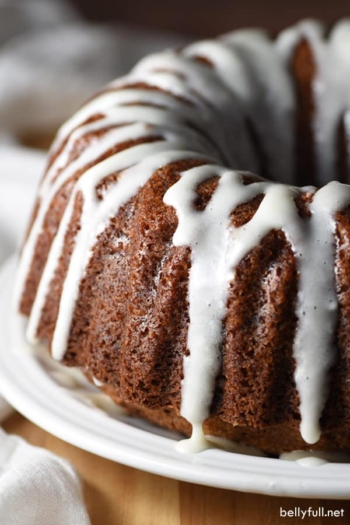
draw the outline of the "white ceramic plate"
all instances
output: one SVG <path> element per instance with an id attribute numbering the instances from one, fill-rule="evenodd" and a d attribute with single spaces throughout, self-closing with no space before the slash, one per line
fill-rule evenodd
<path id="1" fill-rule="evenodd" d="M 73 445 L 114 461 L 157 474 L 185 481 L 221 488 L 274 495 L 285 496 L 350 499 L 350 464 L 329 463 L 316 467 L 304 467 L 295 462 L 238 454 L 217 449 L 210 449 L 195 455 L 181 454 L 173 448 L 179 436 L 157 428 L 139 419 L 126 416 L 93 387 L 77 376 L 61 372 L 61 367 L 42 355 L 29 352 L 19 343 L 18 334 L 12 333 L 10 301 L 12 284 L 15 276 L 15 259 L 11 258 L 4 266 L 0 275 L 0 328 L 1 332 L 0 355 L 0 391 L 17 410 L 40 427 Z M 105 410 L 96 407 L 103 405 Z"/>

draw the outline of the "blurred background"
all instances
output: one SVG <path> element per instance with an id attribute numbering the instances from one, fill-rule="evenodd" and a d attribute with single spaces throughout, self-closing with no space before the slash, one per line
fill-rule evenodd
<path id="1" fill-rule="evenodd" d="M 0 144 L 22 144 L 33 147 L 47 149 L 57 127 L 67 118 L 97 89 L 114 78 L 125 74 L 144 55 L 167 47 L 180 46 L 193 39 L 214 36 L 240 27 L 255 26 L 266 27 L 272 34 L 304 17 L 320 18 L 330 25 L 350 13 L 349 0 L 310 0 L 302 2 L 283 2 L 252 0 L 239 1 L 227 0 L 215 0 L 211 3 L 206 0 L 176 0 L 172 1 L 156 0 L 100 0 L 96 1 L 78 0 L 0 0 Z"/>
<path id="2" fill-rule="evenodd" d="M 75 5 L 84 17 L 90 20 L 104 21 L 113 19 L 118 21 L 155 29 L 164 28 L 182 33 L 192 38 L 214 36 L 232 29 L 249 26 L 259 26 L 267 28 L 270 32 L 276 32 L 288 25 L 292 24 L 305 17 L 319 18 L 330 24 L 345 16 L 350 16 L 350 4 L 348 0 L 306 0 L 302 1 L 250 0 L 214 0 L 210 2 L 206 0 L 169 0 L 127 1 L 99 0 L 97 10 L 96 2 L 81 0 L 74 0 Z"/>

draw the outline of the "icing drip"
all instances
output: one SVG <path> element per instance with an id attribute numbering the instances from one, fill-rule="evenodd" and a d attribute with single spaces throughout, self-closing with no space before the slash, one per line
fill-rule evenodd
<path id="1" fill-rule="evenodd" d="M 175 447 L 177 451 L 186 454 L 195 454 L 210 449 L 221 449 L 228 452 L 259 457 L 265 457 L 264 453 L 253 447 L 250 447 L 219 436 L 204 435 L 202 429 L 201 425 L 194 425 L 193 428 L 191 439 L 181 440 L 176 443 Z"/>
<path id="2" fill-rule="evenodd" d="M 33 308 L 33 314 L 30 319 L 28 336 L 32 337 L 36 332 L 37 325 L 40 319 L 41 311 L 54 271 L 57 266 L 58 257 L 62 251 L 65 234 L 72 215 L 75 198 L 78 192 L 82 193 L 84 201 L 80 230 L 77 235 L 61 297 L 59 311 L 52 343 L 52 354 L 55 359 L 61 360 L 65 354 L 73 315 L 79 291 L 79 286 L 99 234 L 103 232 L 110 219 L 116 215 L 120 207 L 131 199 L 159 167 L 179 160 L 193 157 L 193 153 L 180 150 L 182 144 L 178 141 L 177 145 L 179 149 L 172 152 L 166 150 L 167 143 L 159 143 L 158 151 L 165 150 L 164 153 L 156 155 L 154 147 L 150 156 L 144 155 L 145 159 L 131 168 L 123 171 L 118 182 L 110 191 L 102 202 L 96 197 L 95 190 L 96 185 L 108 175 L 121 169 L 120 156 L 111 157 L 102 163 L 93 167 L 85 177 L 80 180 L 72 196 L 49 256 L 43 288 L 38 294 L 38 309 Z"/>
<path id="3" fill-rule="evenodd" d="M 91 379 L 93 379 L 93 383 L 98 387 L 102 387 L 104 384 L 103 382 L 94 377 Z"/>
<path id="4" fill-rule="evenodd" d="M 337 171 L 337 138 L 338 130 L 344 115 L 350 107 L 350 92 L 348 88 L 348 80 L 350 76 L 350 59 L 348 51 L 350 47 L 350 24 L 348 20 L 343 20 L 336 25 L 331 32 L 328 41 L 324 36 L 325 30 L 322 24 L 312 21 L 304 21 L 281 33 L 277 40 L 277 49 L 288 65 L 295 46 L 303 39 L 307 40 L 312 49 L 317 68 L 317 75 L 313 83 L 315 102 L 315 111 L 314 120 L 312 124 L 316 150 L 317 174 L 320 186 L 335 178 Z M 350 182 L 350 174 L 348 169 L 348 178 L 346 182 Z"/>
<path id="5" fill-rule="evenodd" d="M 281 60 L 273 44 L 263 32 L 257 31 L 237 31 L 225 36 L 221 40 L 199 42 L 188 47 L 184 52 L 189 56 L 203 56 L 207 58 L 213 63 L 218 74 L 224 83 L 237 97 L 244 108 L 259 138 L 259 142 L 264 154 L 267 172 L 271 178 L 282 182 L 289 183 L 293 181 L 294 170 L 293 113 L 293 95 L 287 71 L 282 66 Z M 280 155 L 281 147 L 284 151 L 284 155 Z"/>
<path id="6" fill-rule="evenodd" d="M 181 414 L 194 425 L 202 424 L 208 415 L 214 391 L 215 379 L 221 367 L 220 347 L 222 335 L 222 320 L 225 316 L 228 285 L 232 278 L 232 268 L 228 246 L 230 212 L 238 205 L 248 200 L 253 191 L 251 185 L 243 188 L 247 191 L 237 192 L 240 176 L 233 172 L 222 173 L 218 188 L 212 200 L 201 214 L 195 212 L 194 204 L 196 187 L 215 173 L 215 166 L 206 166 L 193 169 L 182 174 L 180 181 L 170 188 L 165 195 L 164 202 L 174 207 L 178 213 L 179 224 L 173 239 L 174 246 L 190 245 L 191 249 L 191 266 L 189 280 L 189 311 L 190 323 L 188 331 L 188 348 L 191 354 L 184 359 L 184 379 L 182 387 L 182 403 Z"/>
<path id="7" fill-rule="evenodd" d="M 281 460 L 290 461 L 294 461 L 304 467 L 318 467 L 328 463 L 350 463 L 350 455 L 345 453 L 337 452 L 306 451 L 292 451 L 294 452 L 283 453 L 279 456 Z"/>
<path id="8" fill-rule="evenodd" d="M 255 171 L 257 167 L 257 161 L 249 137 L 245 123 L 244 114 L 238 100 L 220 80 L 214 72 L 201 64 L 196 63 L 185 57 L 169 51 L 158 55 L 147 57 L 138 64 L 135 69 L 136 79 L 140 76 L 147 79 L 149 74 L 151 77 L 150 82 L 164 89 L 174 90 L 174 76 L 167 75 L 169 83 L 164 84 L 162 81 L 163 77 L 158 73 L 154 79 L 154 72 L 158 69 L 178 72 L 184 80 L 177 79 L 178 89 L 175 88 L 175 95 L 185 97 L 191 92 L 199 94 L 199 99 L 205 101 L 215 101 L 215 111 L 210 114 L 210 120 L 206 120 L 206 129 L 212 128 L 222 151 L 224 162 L 231 166 L 239 166 L 247 170 Z"/>
<path id="9" fill-rule="evenodd" d="M 317 151 L 317 164 L 321 185 L 333 178 L 337 167 L 337 151 L 336 146 L 338 129 L 343 116 L 344 112 L 350 108 L 350 95 L 348 87 L 348 80 L 350 76 L 350 58 L 347 51 L 350 47 L 350 24 L 344 21 L 338 24 L 330 34 L 328 46 L 325 42 L 314 46 L 316 59 L 318 67 L 318 77 L 314 86 L 317 108 L 314 125 Z M 346 182 L 350 182 L 350 173 Z"/>
<path id="10" fill-rule="evenodd" d="M 14 299 L 17 309 L 21 298 L 30 266 L 33 259 L 35 249 L 38 238 L 42 232 L 45 218 L 50 208 L 51 202 L 64 183 L 70 179 L 77 171 L 81 169 L 89 163 L 97 159 L 116 144 L 120 130 L 115 130 L 109 133 L 90 150 L 85 152 L 69 165 L 66 170 L 63 170 L 58 178 L 47 189 L 45 195 L 40 196 L 40 207 L 36 218 L 31 228 L 30 232 L 23 249 L 18 270 L 14 295 Z M 71 146 L 68 144 L 68 148 Z"/>
<path id="11" fill-rule="evenodd" d="M 14 296 L 15 302 L 17 306 L 20 300 L 25 281 L 34 253 L 37 241 L 43 229 L 44 221 L 52 200 L 62 185 L 80 168 L 76 166 L 84 166 L 88 163 L 88 159 L 95 158 L 97 150 L 102 153 L 115 145 L 115 139 L 107 137 L 107 149 L 103 138 L 86 156 L 82 161 L 83 154 L 65 170 L 62 171 L 60 175 L 53 183 L 41 205 L 23 250 L 19 267 Z M 144 157 L 157 151 L 169 149 L 169 142 L 160 142 L 149 144 L 141 144 L 112 156 L 90 168 L 80 179 L 80 184 L 91 179 L 98 184 L 102 179 L 118 170 L 122 170 L 141 161 Z M 47 264 L 42 277 L 36 299 L 36 304 L 33 308 L 28 330 L 30 340 L 35 339 L 34 326 L 36 326 L 44 304 L 47 288 L 51 281 L 55 268 L 52 267 L 57 264 L 64 238 L 69 225 L 69 220 L 73 210 L 74 201 L 79 188 L 76 186 L 61 222 L 59 231 L 54 240 L 52 247 L 53 255 L 51 260 L 54 265 Z"/>
<path id="12" fill-rule="evenodd" d="M 335 358 L 335 344 L 334 335 L 337 319 L 338 301 L 336 291 L 334 269 L 335 265 L 334 222 L 333 217 L 336 212 L 343 209 L 350 201 L 350 187 L 333 181 L 321 189 L 316 193 L 309 208 L 312 214 L 311 218 L 305 226 L 304 238 L 294 247 L 298 263 L 299 277 L 299 288 L 297 309 L 298 319 L 298 327 L 294 344 L 294 354 L 297 364 L 295 375 L 295 381 L 300 396 L 301 434 L 305 441 L 312 444 L 317 442 L 321 434 L 319 420 L 327 397 L 327 373 Z"/>
<path id="13" fill-rule="evenodd" d="M 296 312 L 298 321 L 294 344 L 294 357 L 296 361 L 295 380 L 300 399 L 301 435 L 306 442 L 315 443 L 320 437 L 319 421 L 326 398 L 327 373 L 335 358 L 333 336 L 337 318 L 337 302 L 334 273 L 334 223 L 332 218 L 335 212 L 344 208 L 350 201 L 350 187 L 334 182 L 329 184 L 316 193 L 310 206 L 311 218 L 307 221 L 300 219 L 294 200 L 303 191 L 293 187 L 265 182 L 257 182 L 244 186 L 240 174 L 223 170 L 214 166 L 206 166 L 193 169 L 183 173 L 180 180 L 166 192 L 163 202 L 176 208 L 179 223 L 172 242 L 177 246 L 187 245 L 191 247 L 191 266 L 189 280 L 189 312 L 188 345 L 189 355 L 184 357 L 184 378 L 182 386 L 182 398 L 181 413 L 196 429 L 191 439 L 201 447 L 198 429 L 209 415 L 215 388 L 215 381 L 221 365 L 222 323 L 225 316 L 229 285 L 234 281 L 236 266 L 272 229 L 282 229 L 291 244 L 296 257 L 299 276 L 299 287 Z M 263 193 L 265 197 L 251 220 L 243 226 L 235 229 L 230 223 L 230 213 L 239 205 Z M 205 211 L 197 212 L 194 205 L 197 186 L 215 174 L 220 176 L 218 187 Z M 315 262 L 315 252 L 319 256 Z"/>

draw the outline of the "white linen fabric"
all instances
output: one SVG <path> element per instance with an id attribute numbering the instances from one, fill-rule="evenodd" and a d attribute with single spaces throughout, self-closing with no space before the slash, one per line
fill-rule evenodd
<path id="1" fill-rule="evenodd" d="M 66 461 L 43 449 L 31 446 L 17 436 L 9 436 L 0 429 L 0 523 L 4 525 L 86 525 L 90 523 L 84 503 L 80 481 L 73 467 Z"/>

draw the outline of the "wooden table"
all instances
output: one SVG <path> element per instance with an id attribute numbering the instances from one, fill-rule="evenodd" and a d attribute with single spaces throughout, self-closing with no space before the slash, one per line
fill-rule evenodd
<path id="1" fill-rule="evenodd" d="M 199 486 L 173 480 L 150 474 L 109 461 L 74 447 L 47 433 L 18 414 L 14 414 L 3 425 L 7 432 L 18 434 L 34 445 L 41 446 L 71 461 L 75 466 L 83 479 L 85 499 L 91 519 L 92 525 L 272 525 L 280 524 L 290 525 L 301 524 L 326 525 L 350 523 L 350 501 L 333 501 L 280 498 L 235 492 Z M 280 509 L 291 510 L 298 506 L 303 510 L 311 506 L 315 509 L 319 507 L 336 510 L 344 509 L 344 518 L 304 518 L 280 517 Z"/>

